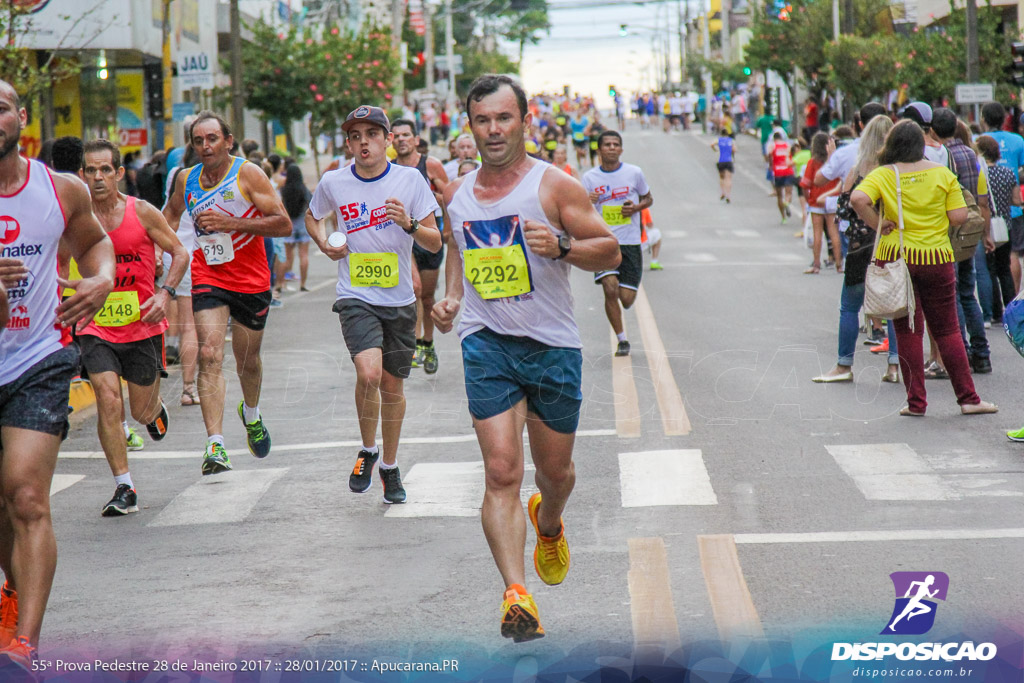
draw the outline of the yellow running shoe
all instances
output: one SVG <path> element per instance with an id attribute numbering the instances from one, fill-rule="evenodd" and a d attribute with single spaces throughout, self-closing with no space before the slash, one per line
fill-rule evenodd
<path id="1" fill-rule="evenodd" d="M 506 638 L 512 638 L 515 643 L 524 642 L 544 637 L 545 633 L 539 621 L 538 610 L 532 595 L 528 594 L 523 586 L 514 583 L 505 592 L 502 607 L 501 635 Z"/>
<path id="2" fill-rule="evenodd" d="M 557 536 L 553 537 L 546 537 L 541 534 L 538 525 L 537 511 L 541 502 L 541 495 L 538 491 L 531 497 L 528 503 L 528 511 L 530 520 L 535 530 L 537 538 L 534 554 L 534 563 L 537 574 L 547 585 L 557 585 L 563 581 L 568 571 L 570 562 L 570 551 L 564 535 L 564 522 Z"/>

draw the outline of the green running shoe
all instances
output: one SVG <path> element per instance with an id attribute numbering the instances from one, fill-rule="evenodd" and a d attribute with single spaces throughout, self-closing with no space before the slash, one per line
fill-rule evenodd
<path id="1" fill-rule="evenodd" d="M 218 443 L 213 443 L 208 445 L 204 453 L 202 467 L 202 473 L 204 476 L 232 470 L 229 458 L 223 446 Z"/>
<path id="2" fill-rule="evenodd" d="M 143 450 L 145 446 L 144 440 L 131 428 L 129 428 L 126 440 L 127 448 L 128 451 L 136 451 Z"/>
<path id="3" fill-rule="evenodd" d="M 419 343 L 417 343 L 414 352 L 411 362 L 410 367 L 413 368 L 417 368 L 421 367 L 421 361 L 424 351 L 424 347 Z"/>
<path id="4" fill-rule="evenodd" d="M 258 417 L 254 422 L 246 423 L 244 417 L 244 401 L 240 401 L 238 408 L 238 414 L 244 425 L 247 433 L 247 444 L 251 454 L 258 458 L 264 458 L 270 453 L 271 447 L 271 439 L 269 433 L 263 423 L 262 417 Z"/>
<path id="5" fill-rule="evenodd" d="M 433 344 L 422 347 L 422 361 L 425 373 L 428 374 L 435 374 L 438 369 L 438 358 Z"/>
<path id="6" fill-rule="evenodd" d="M 1017 442 L 1024 442 L 1024 428 L 1020 429 L 1006 432 L 1006 435 L 1009 440 Z"/>
<path id="7" fill-rule="evenodd" d="M 664 266 L 659 263 L 661 262 L 656 261 L 652 261 L 650 265 L 650 270 L 655 271 L 660 271 L 664 270 Z"/>

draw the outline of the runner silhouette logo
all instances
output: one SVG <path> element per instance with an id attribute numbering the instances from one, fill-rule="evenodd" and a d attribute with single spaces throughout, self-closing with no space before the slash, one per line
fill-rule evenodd
<path id="1" fill-rule="evenodd" d="M 946 573 L 936 572 L 895 572 L 889 575 L 894 585 L 896 598 L 892 614 L 886 627 L 880 634 L 920 635 L 929 631 L 934 623 L 937 607 L 937 600 L 945 601 L 949 585 L 949 578 Z"/>

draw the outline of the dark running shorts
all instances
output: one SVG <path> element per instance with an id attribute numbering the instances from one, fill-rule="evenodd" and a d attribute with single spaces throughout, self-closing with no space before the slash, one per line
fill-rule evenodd
<path id="1" fill-rule="evenodd" d="M 717 170 L 721 173 L 727 171 L 734 174 L 734 167 L 732 162 L 718 162 L 717 165 Z"/>
<path id="2" fill-rule="evenodd" d="M 425 249 L 414 243 L 413 246 L 413 255 L 417 267 L 419 271 L 430 270 L 437 270 L 441 267 L 444 257 L 444 246 L 435 254 Z"/>
<path id="3" fill-rule="evenodd" d="M 1011 251 L 1015 252 L 1019 254 L 1024 253 L 1024 216 L 1012 218 L 1009 229 L 1009 234 L 1011 247 Z"/>
<path id="4" fill-rule="evenodd" d="M 194 312 L 228 306 L 232 320 L 254 331 L 262 331 L 265 327 L 272 296 L 270 288 L 264 292 L 251 294 L 235 292 L 210 285 L 194 285 L 192 291 L 192 304 Z"/>
<path id="5" fill-rule="evenodd" d="M 69 426 L 68 419 L 69 384 L 78 371 L 79 352 L 76 345 L 72 344 L 49 355 L 31 367 L 20 378 L 0 387 L 0 427 L 11 427 L 61 436 L 61 440 L 66 438 Z M 0 452 L 4 449 L 0 435 Z"/>
<path id="6" fill-rule="evenodd" d="M 641 245 L 620 245 L 620 251 L 622 258 L 620 264 L 617 269 L 596 273 L 594 277 L 595 284 L 599 284 L 602 279 L 610 275 L 616 275 L 619 281 L 619 285 L 628 289 L 637 290 L 640 284 L 643 270 L 643 261 Z"/>
<path id="7" fill-rule="evenodd" d="M 528 410 L 539 417 L 546 426 L 559 433 L 573 433 L 577 429 L 582 401 L 581 383 L 582 369 L 581 349 L 553 347 L 527 337 L 503 335 L 484 328 L 466 337 L 462 342 L 465 383 L 470 413 L 477 419 L 484 420 L 508 411 L 525 397 Z"/>
<path id="8" fill-rule="evenodd" d="M 784 188 L 788 186 L 798 186 L 798 182 L 795 175 L 786 175 L 784 176 L 775 176 L 773 181 L 776 188 Z"/>
<path id="9" fill-rule="evenodd" d="M 142 386 L 151 386 L 156 380 L 163 366 L 163 335 L 159 334 L 149 338 L 133 342 L 121 343 L 114 343 L 104 340 L 96 335 L 79 335 L 83 365 L 90 375 L 105 372 L 113 372 L 130 383 Z"/>
<path id="10" fill-rule="evenodd" d="M 392 376 L 402 379 L 409 377 L 415 344 L 416 303 L 394 307 L 373 305 L 354 298 L 343 298 L 336 301 L 332 310 L 339 314 L 343 336 L 351 358 L 368 349 L 377 348 L 382 349 L 382 368 Z"/>

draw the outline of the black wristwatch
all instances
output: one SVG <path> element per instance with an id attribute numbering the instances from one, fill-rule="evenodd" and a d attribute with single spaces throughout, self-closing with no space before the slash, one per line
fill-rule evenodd
<path id="1" fill-rule="evenodd" d="M 562 260 L 571 250 L 572 239 L 568 234 L 563 232 L 558 239 L 558 246 L 561 253 L 553 260 Z"/>
<path id="2" fill-rule="evenodd" d="M 162 285 L 160 288 L 166 291 L 170 296 L 172 300 L 176 300 L 176 291 L 174 288 L 167 285 Z"/>
<path id="3" fill-rule="evenodd" d="M 410 235 L 414 234 L 419 228 L 419 221 L 412 217 L 409 229 L 405 230 L 406 233 Z"/>

